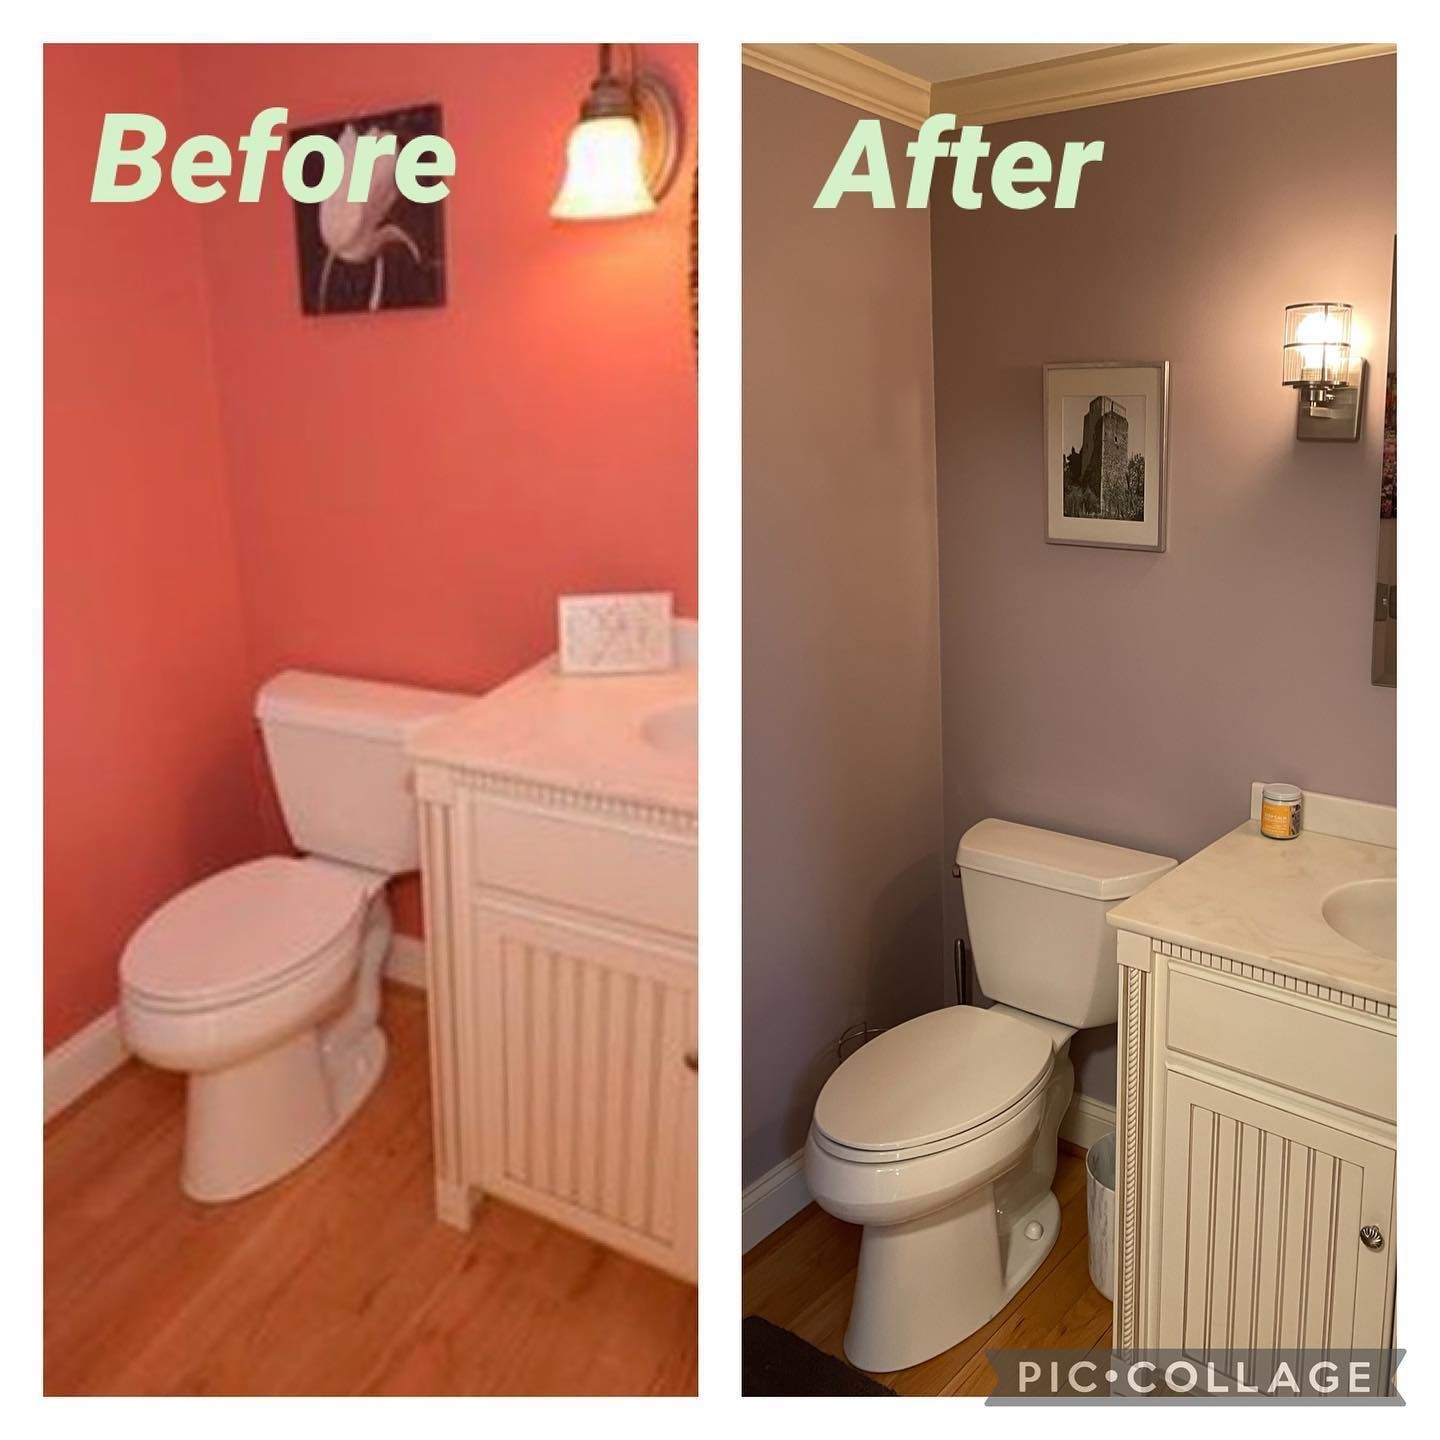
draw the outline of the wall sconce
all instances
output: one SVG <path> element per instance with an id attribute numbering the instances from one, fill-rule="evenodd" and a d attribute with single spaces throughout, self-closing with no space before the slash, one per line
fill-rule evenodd
<path id="1" fill-rule="evenodd" d="M 659 78 L 637 72 L 634 47 L 630 45 L 629 79 L 617 76 L 612 69 L 612 45 L 599 45 L 599 70 L 580 108 L 580 118 L 568 140 L 566 173 L 550 211 L 551 217 L 569 220 L 615 219 L 649 213 L 673 183 L 681 158 L 682 129 L 678 105 L 670 89 Z"/>
<path id="2" fill-rule="evenodd" d="M 1350 354 L 1352 306 L 1333 302 L 1312 302 L 1286 306 L 1283 354 L 1283 383 L 1298 390 L 1297 437 L 1302 440 L 1358 440 L 1365 361 Z"/>

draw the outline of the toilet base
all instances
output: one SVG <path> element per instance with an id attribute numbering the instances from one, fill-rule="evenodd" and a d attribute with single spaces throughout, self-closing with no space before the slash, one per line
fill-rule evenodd
<path id="1" fill-rule="evenodd" d="M 1048 1191 L 1011 1220 L 1003 1234 L 998 1228 L 993 1184 L 986 1184 L 944 1209 L 905 1224 L 864 1227 L 850 1318 L 844 1342 L 845 1356 L 859 1369 L 882 1373 L 909 1368 L 961 1342 L 996 1315 L 1036 1271 L 1058 1238 L 1060 1211 L 1055 1195 Z M 1025 1233 L 1032 1224 L 1041 1228 L 1033 1239 Z"/>
<path id="2" fill-rule="evenodd" d="M 274 1183 L 307 1161 L 332 1139 L 371 1093 L 384 1071 L 387 1053 L 385 1036 L 376 1024 L 337 1047 L 327 1046 L 324 1028 L 309 1028 L 270 1050 L 223 1070 L 191 1074 L 188 1079 L 185 1141 L 181 1180 L 183 1192 L 199 1202 L 217 1203 L 241 1198 Z"/>
<path id="3" fill-rule="evenodd" d="M 1026 1210 L 1014 1217 L 1009 1229 L 999 1235 L 1004 1278 L 1004 1304 L 1008 1302 L 1033 1275 L 1054 1246 L 1060 1228 L 1060 1205 L 1053 1192 L 1047 1191 Z M 1033 1225 L 1039 1225 L 1039 1232 L 1033 1238 L 1025 1232 Z"/>

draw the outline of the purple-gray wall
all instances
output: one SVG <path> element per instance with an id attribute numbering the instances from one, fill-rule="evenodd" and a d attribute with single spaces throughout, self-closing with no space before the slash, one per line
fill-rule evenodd
<path id="1" fill-rule="evenodd" d="M 833 1065 L 836 1038 L 852 1022 L 893 1023 L 943 1003 L 943 857 L 929 218 L 924 211 L 877 212 L 857 205 L 817 212 L 811 204 L 859 114 L 845 105 L 748 69 L 744 74 L 743 226 L 743 683 L 743 1173 L 748 1184 L 802 1145 L 816 1096 Z M 891 152 L 900 153 L 908 132 L 887 126 Z"/>
<path id="2" fill-rule="evenodd" d="M 1375 575 L 1381 430 L 1395 200 L 1395 61 L 1388 57 L 986 127 L 995 154 L 1010 139 L 1106 141 L 1104 162 L 1087 168 L 1075 210 L 1008 211 L 990 198 L 974 213 L 949 204 L 949 168 L 937 168 L 932 215 L 946 848 L 975 820 L 990 814 L 1186 858 L 1247 815 L 1249 781 L 1270 778 L 1384 803 L 1395 799 L 1395 692 L 1370 685 L 1371 597 Z M 1041 367 L 1047 361 L 1164 360 L 1171 362 L 1168 551 L 1159 555 L 1043 543 Z M 1359 444 L 1298 443 L 1293 393 L 1280 387 L 1283 307 L 1318 298 L 1351 302 L 1371 376 Z M 1113 1031 L 1077 1039 L 1081 1090 L 1108 1101 L 1114 1094 Z M 946 885 L 947 939 L 962 932 L 958 887 Z"/>

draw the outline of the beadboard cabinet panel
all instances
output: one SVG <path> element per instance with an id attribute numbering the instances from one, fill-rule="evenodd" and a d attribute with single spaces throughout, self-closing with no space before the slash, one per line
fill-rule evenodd
<path id="1" fill-rule="evenodd" d="M 1168 1079 L 1165 1122 L 1162 1263 L 1158 1328 L 1161 1343 L 1176 1342 L 1195 1359 L 1215 1359 L 1221 1369 L 1256 1351 L 1380 1349 L 1389 1344 L 1388 1303 L 1393 1257 L 1391 1244 L 1395 1154 L 1385 1146 L 1182 1073 Z M 1367 1224 L 1381 1232 L 1383 1248 L 1371 1251 L 1359 1237 Z"/>
<path id="2" fill-rule="evenodd" d="M 480 1056 L 480 1096 L 474 1138 L 481 1190 L 543 1213 L 663 1269 L 694 1278 L 696 1189 L 695 963 L 679 953 L 526 913 L 521 907 L 476 901 L 473 928 L 477 985 L 471 1021 Z"/>

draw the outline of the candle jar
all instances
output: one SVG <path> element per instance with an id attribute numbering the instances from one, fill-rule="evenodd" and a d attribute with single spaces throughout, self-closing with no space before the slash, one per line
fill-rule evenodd
<path id="1" fill-rule="evenodd" d="M 1294 839 L 1301 833 L 1303 797 L 1300 788 L 1291 784 L 1271 782 L 1263 786 L 1260 822 L 1261 833 L 1268 838 L 1280 840 Z"/>

